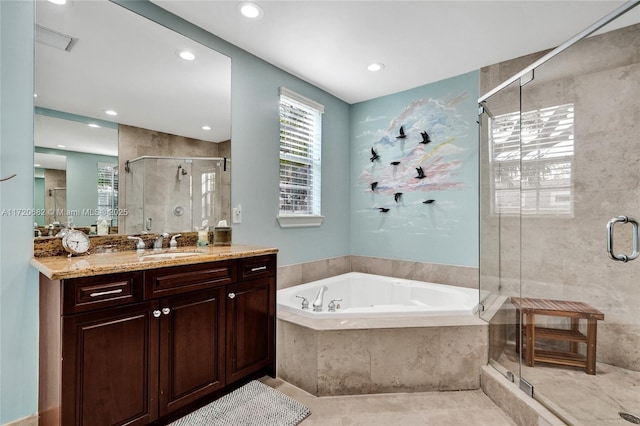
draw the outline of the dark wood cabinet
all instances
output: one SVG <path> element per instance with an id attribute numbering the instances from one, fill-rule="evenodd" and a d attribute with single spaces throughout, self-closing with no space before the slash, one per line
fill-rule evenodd
<path id="1" fill-rule="evenodd" d="M 275 327 L 274 292 L 275 282 L 274 278 L 264 278 L 231 285 L 227 287 L 227 314 L 226 318 L 227 330 L 227 342 L 226 381 L 230 383 L 271 364 L 274 359 L 274 346 L 269 344 L 274 338 Z"/>
<path id="2" fill-rule="evenodd" d="M 61 425 L 144 425 L 157 417 L 157 374 L 158 320 L 152 314 L 158 302 L 147 302 L 129 306 L 63 317 L 62 322 L 63 333 L 62 354 L 62 402 Z"/>
<path id="3" fill-rule="evenodd" d="M 194 292 L 166 298 L 160 301 L 162 315 L 160 322 L 160 359 L 159 363 L 160 379 L 160 416 L 165 415 L 176 409 L 191 403 L 225 386 L 224 368 L 225 344 L 224 335 L 225 321 L 224 287 Z"/>
<path id="4" fill-rule="evenodd" d="M 234 383 L 256 374 L 275 374 L 275 254 L 215 262 L 54 281 L 40 275 L 40 378 L 39 403 L 40 425 L 144 425 L 185 409 L 230 390 Z"/>

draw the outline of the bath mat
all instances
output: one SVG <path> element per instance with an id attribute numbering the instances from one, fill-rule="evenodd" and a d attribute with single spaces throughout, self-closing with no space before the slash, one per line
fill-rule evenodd
<path id="1" fill-rule="evenodd" d="M 193 412 L 170 424 L 170 426 L 295 426 L 310 415 L 310 410 L 306 406 L 284 394 L 258 381 L 254 380 L 213 402 Z"/>

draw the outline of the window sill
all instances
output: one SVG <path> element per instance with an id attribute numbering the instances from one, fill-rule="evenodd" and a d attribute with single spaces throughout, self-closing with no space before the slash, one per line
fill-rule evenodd
<path id="1" fill-rule="evenodd" d="M 325 216 L 318 216 L 296 215 L 284 215 L 282 216 L 277 216 L 277 219 L 281 228 L 288 228 L 311 227 L 319 227 L 323 222 Z"/>

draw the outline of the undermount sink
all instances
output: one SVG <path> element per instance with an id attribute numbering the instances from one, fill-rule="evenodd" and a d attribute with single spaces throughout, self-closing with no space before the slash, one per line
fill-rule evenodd
<path id="1" fill-rule="evenodd" d="M 148 261 L 161 260 L 174 259 L 193 256 L 197 256 L 203 254 L 199 252 L 174 252 L 176 253 L 168 252 L 164 252 L 162 253 L 150 254 L 142 256 L 138 259 L 141 261 Z"/>

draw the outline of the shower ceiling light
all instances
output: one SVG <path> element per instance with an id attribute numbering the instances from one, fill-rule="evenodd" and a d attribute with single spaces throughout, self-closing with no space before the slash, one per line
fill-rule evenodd
<path id="1" fill-rule="evenodd" d="M 102 126 L 98 126 L 100 125 L 93 123 L 88 124 L 89 127 L 95 128 L 99 128 Z"/>
<path id="2" fill-rule="evenodd" d="M 248 18 L 256 20 L 262 18 L 264 12 L 262 8 L 258 4 L 251 2 L 242 2 L 238 4 L 238 9 L 242 15 Z"/>
<path id="3" fill-rule="evenodd" d="M 67 0 L 47 0 L 50 2 L 57 5 L 65 5 L 67 2 Z"/>
<path id="4" fill-rule="evenodd" d="M 377 62 L 375 62 L 368 65 L 367 69 L 372 72 L 376 72 L 381 70 L 385 67 L 383 63 Z"/>
<path id="5" fill-rule="evenodd" d="M 104 110 L 105 114 L 112 116 L 117 116 L 117 112 L 113 110 Z"/>
<path id="6" fill-rule="evenodd" d="M 203 128 L 202 129 L 207 131 L 212 129 L 210 128 L 212 127 L 205 125 L 201 127 Z"/>
<path id="7" fill-rule="evenodd" d="M 187 61 L 191 61 L 195 60 L 195 55 L 191 52 L 187 50 L 180 50 L 182 51 L 178 51 L 177 54 L 180 58 Z"/>

